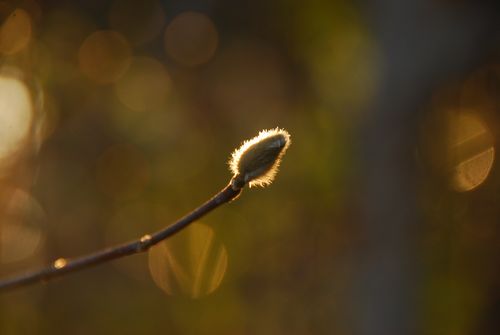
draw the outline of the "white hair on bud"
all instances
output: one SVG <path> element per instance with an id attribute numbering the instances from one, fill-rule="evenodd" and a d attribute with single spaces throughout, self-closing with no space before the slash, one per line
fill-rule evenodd
<path id="1" fill-rule="evenodd" d="M 237 149 L 233 152 L 229 163 L 230 169 L 234 175 L 233 180 L 233 187 L 241 189 L 247 182 L 250 187 L 257 186 L 265 186 L 271 184 L 274 179 L 281 161 L 282 157 L 288 148 L 291 142 L 289 133 L 285 129 L 274 128 L 276 129 L 263 130 L 255 137 L 246 141 Z"/>

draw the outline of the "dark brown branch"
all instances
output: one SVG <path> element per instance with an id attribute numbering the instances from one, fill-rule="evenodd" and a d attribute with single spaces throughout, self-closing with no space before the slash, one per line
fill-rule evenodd
<path id="1" fill-rule="evenodd" d="M 60 262 L 54 262 L 51 266 L 35 271 L 8 278 L 0 281 L 0 292 L 3 292 L 28 285 L 46 281 L 99 264 L 130 255 L 143 252 L 147 250 L 156 244 L 172 236 L 203 216 L 223 204 L 228 202 L 240 195 L 241 189 L 234 189 L 231 183 L 209 200 L 193 211 L 169 226 L 157 232 L 145 235 L 138 239 L 127 243 L 111 247 L 94 253 L 70 260 L 66 259 Z"/>

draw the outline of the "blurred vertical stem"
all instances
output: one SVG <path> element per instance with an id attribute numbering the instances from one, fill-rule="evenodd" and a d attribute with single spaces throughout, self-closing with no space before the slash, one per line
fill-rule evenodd
<path id="1" fill-rule="evenodd" d="M 367 113 L 368 117 L 359 131 L 360 144 L 359 153 L 362 168 L 359 172 L 360 205 L 364 240 L 353 252 L 351 261 L 355 269 L 352 284 L 352 298 L 347 304 L 352 307 L 353 335 L 422 334 L 421 303 L 421 268 L 419 251 L 419 210 L 417 205 L 418 187 L 418 173 L 415 155 L 419 114 L 429 101 L 433 90 L 441 83 L 471 69 L 495 48 L 500 33 L 498 23 L 499 16 L 498 5 L 493 2 L 462 1 L 458 4 L 452 1 L 414 0 L 374 0 L 366 4 L 366 15 L 373 20 L 373 31 L 382 55 L 380 79 L 377 93 Z"/>

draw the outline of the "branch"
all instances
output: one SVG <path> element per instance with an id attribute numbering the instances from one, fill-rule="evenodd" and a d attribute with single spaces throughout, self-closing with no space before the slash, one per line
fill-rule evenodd
<path id="1" fill-rule="evenodd" d="M 140 238 L 124 244 L 118 245 L 70 260 L 59 258 L 48 267 L 9 278 L 0 281 L 0 292 L 3 292 L 37 283 L 46 282 L 52 279 L 90 267 L 116 259 L 146 251 L 153 246 L 179 232 L 193 222 L 202 217 L 221 205 L 233 200 L 238 196 L 245 185 L 266 185 L 271 183 L 275 175 L 282 156 L 290 144 L 290 135 L 284 130 L 275 129 L 267 131 L 262 131 L 259 135 L 248 141 L 244 142 L 242 146 L 234 152 L 230 163 L 233 177 L 230 183 L 223 189 L 209 200 L 179 220 L 163 229 L 154 233 L 145 235 Z"/>
<path id="2" fill-rule="evenodd" d="M 146 234 L 140 238 L 127 243 L 111 247 L 94 253 L 70 260 L 60 258 L 48 267 L 9 278 L 0 281 L 0 292 L 22 287 L 41 282 L 46 282 L 52 279 L 93 266 L 130 255 L 147 251 L 149 248 L 179 232 L 190 224 L 213 210 L 221 205 L 230 201 L 240 194 L 241 189 L 235 189 L 230 184 L 208 201 L 193 211 L 169 226 L 152 234 Z"/>

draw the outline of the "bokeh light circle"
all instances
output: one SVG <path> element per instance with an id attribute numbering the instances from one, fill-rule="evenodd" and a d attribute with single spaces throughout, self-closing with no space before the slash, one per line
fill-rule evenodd
<path id="1" fill-rule="evenodd" d="M 122 104 L 135 111 L 143 111 L 156 108 L 162 108 L 166 105 L 168 94 L 170 90 L 171 84 L 170 76 L 164 66 L 158 61 L 152 58 L 144 57 L 138 57 L 133 59 L 129 69 L 120 81 L 118 81 L 115 87 L 115 91 L 118 98 Z"/>
<path id="2" fill-rule="evenodd" d="M 131 61 L 131 49 L 126 39 L 120 34 L 114 31 L 107 30 L 95 32 L 88 36 L 80 47 L 78 55 L 79 65 L 81 72 L 93 81 L 100 84 L 107 84 L 117 81 L 127 70 Z"/>
<path id="3" fill-rule="evenodd" d="M 216 28 L 212 21 L 207 15 L 197 12 L 183 12 L 174 18 L 166 28 L 164 38 L 164 45 L 167 54 L 178 63 L 185 66 L 192 67 L 208 62 L 214 56 L 218 43 L 218 33 Z"/>
<path id="4" fill-rule="evenodd" d="M 0 160 L 6 158 L 18 149 L 20 144 L 28 137 L 32 122 L 32 103 L 30 94 L 25 84 L 19 80 L 14 78 L 0 76 Z"/>
<path id="5" fill-rule="evenodd" d="M 487 178 L 493 165 L 495 155 L 495 151 L 492 134 L 484 122 L 476 114 L 464 112 L 454 116 L 451 120 L 450 125 L 450 156 L 453 166 L 452 185 L 454 189 L 461 192 L 470 191 L 481 185 Z"/>
<path id="6" fill-rule="evenodd" d="M 178 294 L 184 295 L 194 298 L 199 298 L 210 294 L 219 287 L 226 272 L 227 264 L 227 251 L 224 245 L 217 239 L 214 230 L 205 224 L 195 223 L 177 235 L 156 245 L 149 250 L 149 265 L 150 273 L 156 285 L 169 295 Z"/>
<path id="7" fill-rule="evenodd" d="M 0 233 L 0 263 L 7 264 L 21 261 L 26 259 L 33 255 L 39 247 L 43 240 L 44 236 L 41 224 L 46 217 L 45 212 L 39 203 L 28 193 L 21 189 L 14 189 L 10 195 L 5 208 L 1 214 Z"/>
<path id="8" fill-rule="evenodd" d="M 8 55 L 16 54 L 26 48 L 30 41 L 32 36 L 32 25 L 31 18 L 28 12 L 23 9 L 15 9 L 5 20 L 0 28 L 0 53 Z"/>

